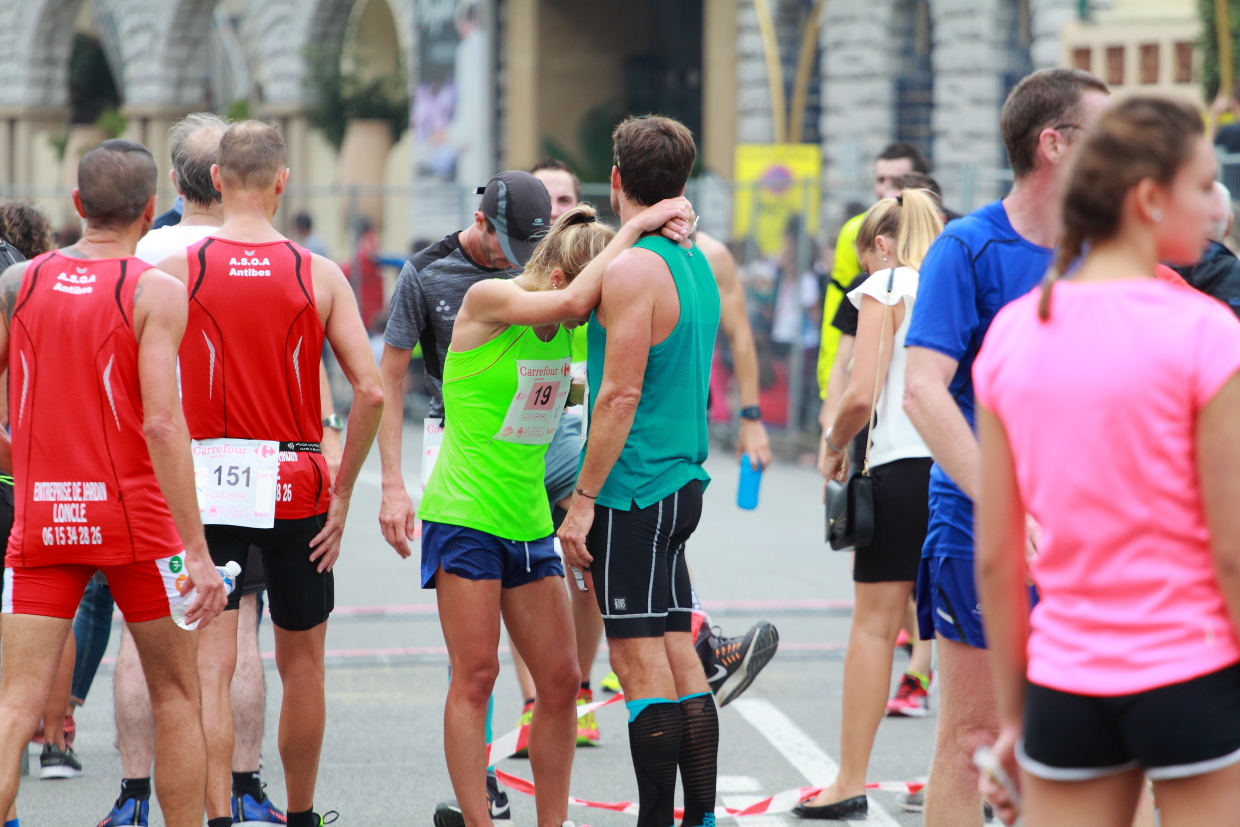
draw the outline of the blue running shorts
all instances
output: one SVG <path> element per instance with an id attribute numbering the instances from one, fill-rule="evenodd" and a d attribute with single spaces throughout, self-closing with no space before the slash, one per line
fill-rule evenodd
<path id="1" fill-rule="evenodd" d="M 916 603 L 920 638 L 924 640 L 933 639 L 936 635 L 980 649 L 986 648 L 981 609 L 975 586 L 973 560 L 953 557 L 922 557 L 917 580 Z"/>
<path id="2" fill-rule="evenodd" d="M 554 547 L 552 535 L 533 541 L 512 541 L 475 529 L 447 524 L 424 521 L 421 542 L 422 568 L 422 589 L 435 588 L 434 579 L 441 565 L 445 572 L 471 580 L 501 580 L 503 588 L 514 588 L 551 576 L 564 577 L 563 565 Z"/>

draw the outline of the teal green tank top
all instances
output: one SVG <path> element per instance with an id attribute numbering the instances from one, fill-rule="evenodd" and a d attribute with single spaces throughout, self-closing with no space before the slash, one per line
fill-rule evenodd
<path id="1" fill-rule="evenodd" d="M 531 541 L 552 535 L 553 525 L 544 487 L 545 454 L 563 412 L 571 380 L 571 338 L 562 326 L 548 343 L 540 340 L 531 327 L 511 326 L 490 342 L 467 352 L 448 351 L 443 376 L 445 427 L 442 446 L 418 510 L 424 520 L 472 528 L 512 541 Z"/>
<path id="2" fill-rule="evenodd" d="M 707 401 L 714 345 L 721 312 L 719 291 L 706 256 L 695 246 L 687 250 L 661 236 L 649 236 L 634 245 L 657 253 L 668 265 L 679 296 L 680 316 L 669 337 L 650 349 L 639 405 L 625 446 L 598 496 L 597 503 L 621 510 L 648 507 L 696 479 L 706 485 L 710 478 L 702 466 L 708 454 Z M 602 382 L 608 334 L 592 312 L 588 332 L 589 359 L 587 369 L 591 411 L 590 424 L 593 428 L 593 406 Z"/>

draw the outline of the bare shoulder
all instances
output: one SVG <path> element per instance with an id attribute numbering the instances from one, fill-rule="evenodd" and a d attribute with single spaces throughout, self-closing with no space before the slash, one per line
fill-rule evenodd
<path id="1" fill-rule="evenodd" d="M 29 262 L 25 261 L 10 265 L 0 275 L 0 310 L 6 319 L 11 318 Z"/>
<path id="2" fill-rule="evenodd" d="M 157 270 L 178 280 L 184 285 L 188 283 L 189 271 L 188 254 L 187 250 L 182 250 L 166 257 L 155 265 Z"/>
<path id="3" fill-rule="evenodd" d="M 135 308 L 153 309 L 159 307 L 173 307 L 185 305 L 189 302 L 185 284 L 182 280 L 158 267 L 152 267 L 142 272 L 139 276 L 135 292 Z"/>
<path id="4" fill-rule="evenodd" d="M 605 300 L 609 295 L 619 298 L 646 295 L 669 288 L 676 289 L 669 268 L 661 256 L 650 250 L 638 247 L 631 247 L 620 253 L 608 266 L 604 272 L 602 289 Z"/>
<path id="5" fill-rule="evenodd" d="M 317 294 L 320 288 L 332 291 L 342 286 L 347 287 L 347 280 L 340 266 L 330 259 L 324 256 L 311 253 L 311 275 Z"/>

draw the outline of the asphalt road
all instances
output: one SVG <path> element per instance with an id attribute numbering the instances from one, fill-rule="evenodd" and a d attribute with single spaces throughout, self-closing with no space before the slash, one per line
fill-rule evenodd
<path id="1" fill-rule="evenodd" d="M 740 634 L 760 616 L 775 622 L 781 634 L 781 651 L 744 696 L 721 711 L 720 803 L 737 808 L 782 790 L 830 781 L 838 754 L 842 671 L 852 595 L 849 555 L 831 552 L 822 541 L 821 479 L 812 468 L 775 464 L 764 476 L 759 509 L 748 513 L 735 507 L 737 465 L 718 449 L 707 466 L 715 480 L 706 492 L 704 517 L 687 553 L 697 590 L 726 635 Z M 434 607 L 434 593 L 419 589 L 417 556 L 403 562 L 384 542 L 378 527 L 379 481 L 377 452 L 359 481 L 336 575 L 337 610 L 329 624 L 327 686 L 328 722 L 316 801 L 317 811 L 339 810 L 341 825 L 429 827 L 435 803 L 452 795 L 442 753 L 442 704 L 447 685 L 446 654 Z M 23 778 L 18 801 L 23 827 L 87 827 L 99 823 L 117 794 L 121 767 L 114 744 L 110 665 L 119 635 L 114 634 L 106 662 L 78 719 L 77 749 L 85 775 L 65 782 Z M 622 802 L 636 798 L 622 704 L 599 710 L 602 746 L 578 749 L 571 792 L 580 799 Z M 926 775 L 932 750 L 934 719 L 884 719 L 870 766 L 869 781 L 918 780 Z M 281 694 L 278 675 L 268 659 L 268 706 L 263 775 L 275 803 L 284 804 L 283 778 L 275 740 Z M 497 689 L 496 732 L 501 734 L 516 722 L 522 701 L 511 668 L 504 668 Z M 915 825 L 922 817 L 898 810 L 895 793 L 873 792 L 870 823 Z M 569 816 L 578 824 L 633 827 L 636 817 L 606 810 L 572 807 Z M 535 825 L 533 798 L 510 790 L 516 827 Z M 406 478 L 416 487 L 420 431 L 406 428 Z M 796 818 L 776 815 L 738 818 L 752 827 L 778 827 Z M 528 761 L 502 761 L 501 770 L 530 779 Z M 262 651 L 273 650 L 269 620 L 263 620 Z M 596 684 L 608 670 L 604 650 L 592 673 Z M 905 657 L 896 653 L 893 680 L 898 679 Z M 150 824 L 163 825 L 156 806 Z M 32 746 L 32 764 L 37 777 L 38 758 Z"/>

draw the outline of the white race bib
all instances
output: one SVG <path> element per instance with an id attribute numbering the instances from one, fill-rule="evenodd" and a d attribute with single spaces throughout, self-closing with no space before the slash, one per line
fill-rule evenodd
<path id="1" fill-rule="evenodd" d="M 425 418 L 424 426 L 420 480 L 423 490 L 428 483 L 438 458 L 443 439 L 444 429 L 441 418 Z"/>
<path id="2" fill-rule="evenodd" d="M 191 441 L 197 496 L 202 522 L 206 524 L 219 524 L 271 529 L 274 525 L 280 446 L 278 441 L 220 438 Z"/>
<path id="3" fill-rule="evenodd" d="M 516 393 L 509 407 L 500 430 L 494 438 L 505 442 L 533 445 L 545 445 L 551 443 L 568 397 L 572 377 L 569 357 L 560 359 L 544 360 L 517 360 L 518 383 Z"/>

